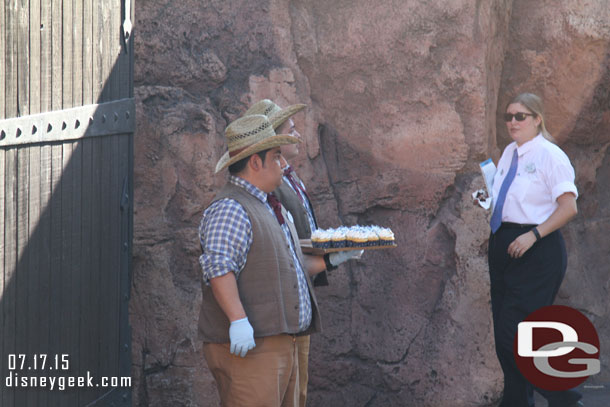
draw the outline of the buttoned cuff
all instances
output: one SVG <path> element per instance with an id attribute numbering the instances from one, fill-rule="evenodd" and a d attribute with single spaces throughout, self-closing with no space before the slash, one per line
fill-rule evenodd
<path id="1" fill-rule="evenodd" d="M 570 192 L 574 194 L 577 199 L 578 197 L 578 192 L 576 187 L 574 183 L 573 182 L 565 181 L 555 186 L 552 190 L 552 195 L 553 201 L 556 201 L 558 197 L 567 192 Z"/>

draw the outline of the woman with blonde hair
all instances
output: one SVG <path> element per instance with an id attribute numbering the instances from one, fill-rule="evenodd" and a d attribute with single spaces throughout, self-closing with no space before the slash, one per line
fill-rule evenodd
<path id="1" fill-rule="evenodd" d="M 553 143 L 545 125 L 542 100 L 532 93 L 522 93 L 513 99 L 507 106 L 503 117 L 513 142 L 506 147 L 498 163 L 491 193 L 494 206 L 490 223 L 491 229 L 488 257 L 491 285 L 491 294 L 496 352 L 504 374 L 504 393 L 500 407 L 530 407 L 534 405 L 533 394 L 534 387 L 519 371 L 513 353 L 513 343 L 519 323 L 535 310 L 552 304 L 562 282 L 567 266 L 567 256 L 564 240 L 559 229 L 577 214 L 576 200 L 578 196 L 573 168 L 567 155 Z M 550 391 L 534 388 L 548 400 L 550 407 L 573 407 L 582 405 L 579 400 L 582 396 L 576 391 Z"/>

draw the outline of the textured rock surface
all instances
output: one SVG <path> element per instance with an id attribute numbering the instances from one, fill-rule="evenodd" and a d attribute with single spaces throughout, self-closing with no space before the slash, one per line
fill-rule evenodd
<path id="1" fill-rule="evenodd" d="M 267 96 L 282 104 L 302 102 L 310 107 L 295 120 L 305 139 L 305 149 L 294 163 L 310 189 L 321 225 L 372 223 L 390 226 L 397 234 L 398 249 L 367 253 L 360 261 L 333 273 L 330 286 L 318 291 L 326 331 L 312 338 L 309 406 L 452 406 L 493 405 L 501 389 L 501 377 L 493 348 L 486 259 L 487 219 L 483 211 L 470 205 L 469 192 L 482 186 L 477 163 L 491 155 L 496 158 L 509 141 L 499 114 L 511 95 L 529 89 L 545 98 L 549 128 L 576 166 L 580 214 L 564 231 L 570 254 L 569 270 L 558 301 L 582 310 L 592 319 L 602 339 L 602 374 L 591 379 L 607 383 L 610 341 L 608 257 L 610 153 L 610 9 L 605 0 L 583 2 L 528 0 L 459 1 L 300 1 L 144 0 L 137 2 L 136 91 L 138 110 L 133 290 L 131 303 L 135 406 L 216 406 L 216 391 L 202 355 L 196 329 L 200 293 L 197 230 L 201 212 L 226 177 L 212 174 L 216 162 L 224 151 L 223 128 L 252 102 Z"/>

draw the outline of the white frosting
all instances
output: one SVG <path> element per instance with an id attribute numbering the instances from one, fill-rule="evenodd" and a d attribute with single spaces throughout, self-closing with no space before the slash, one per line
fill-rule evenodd
<path id="1" fill-rule="evenodd" d="M 394 239 L 394 234 L 390 228 L 386 228 L 375 225 L 364 226 L 357 225 L 349 227 L 342 226 L 338 228 L 322 229 L 318 229 L 312 233 L 312 239 L 320 239 L 324 238 L 338 240 L 346 239 L 346 237 L 351 238 L 374 239 L 377 237 L 387 239 Z"/>
<path id="2" fill-rule="evenodd" d="M 393 240 L 394 238 L 394 233 L 388 228 L 382 228 L 378 233 L 378 234 L 381 239 L 388 240 Z"/>

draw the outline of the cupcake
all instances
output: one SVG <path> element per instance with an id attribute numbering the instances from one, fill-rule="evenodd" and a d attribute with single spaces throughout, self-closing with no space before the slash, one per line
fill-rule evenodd
<path id="1" fill-rule="evenodd" d="M 350 242 L 351 240 L 352 247 L 365 247 L 366 245 L 366 237 L 364 233 L 361 229 L 357 228 L 351 228 L 349 232 L 347 234 L 348 238 L 348 242 Z"/>
<path id="2" fill-rule="evenodd" d="M 331 234 L 326 231 L 322 229 L 317 230 L 313 231 L 311 237 L 312 247 L 317 248 L 330 248 L 331 244 Z"/>
<path id="3" fill-rule="evenodd" d="M 376 228 L 369 227 L 367 229 L 366 227 L 364 234 L 365 234 L 367 243 L 366 246 L 376 246 L 380 245 L 380 238 L 378 234 L 375 229 Z"/>
<path id="4" fill-rule="evenodd" d="M 395 243 L 394 233 L 392 232 L 390 228 L 381 228 L 381 229 L 378 233 L 381 245 L 394 245 Z"/>
<path id="5" fill-rule="evenodd" d="M 331 236 L 331 247 L 334 248 L 342 248 L 346 247 L 346 232 L 344 228 L 339 228 L 334 230 L 333 229 Z"/>
<path id="6" fill-rule="evenodd" d="M 356 237 L 357 237 L 355 229 L 351 228 L 346 232 L 346 247 L 355 247 L 356 245 Z"/>

